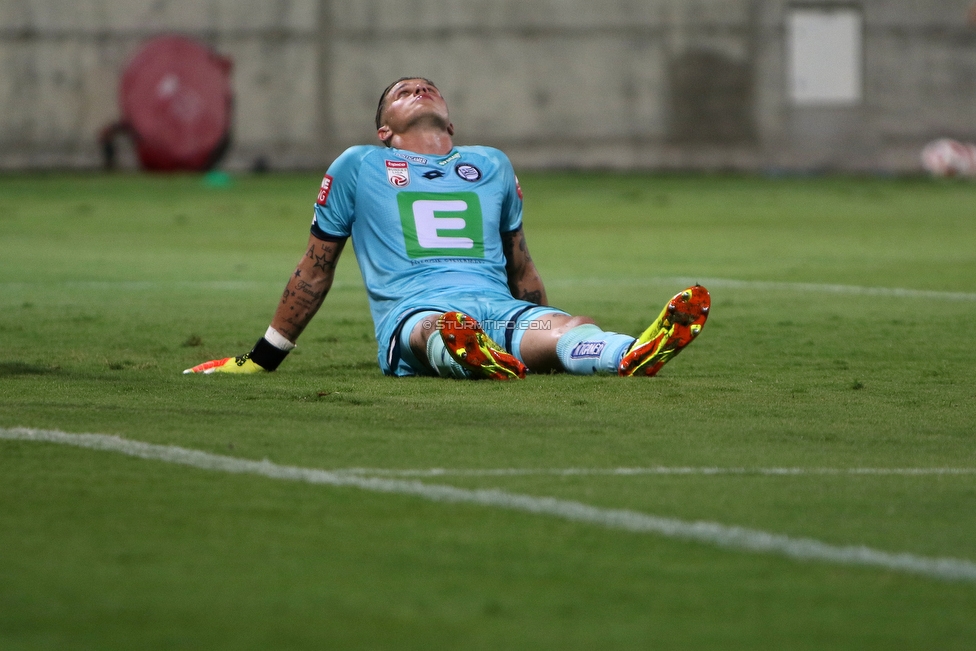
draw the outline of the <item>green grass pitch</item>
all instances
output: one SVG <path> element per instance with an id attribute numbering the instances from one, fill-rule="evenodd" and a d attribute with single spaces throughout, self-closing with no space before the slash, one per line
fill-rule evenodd
<path id="1" fill-rule="evenodd" d="M 655 378 L 532 376 L 518 384 L 381 377 L 367 305 L 350 246 L 324 307 L 279 372 L 255 377 L 183 376 L 181 370 L 205 360 L 245 352 L 265 330 L 285 281 L 303 252 L 319 179 L 309 175 L 238 177 L 230 187 L 208 187 L 197 177 L 79 176 L 0 176 L 0 434 L 19 428 L 105 434 L 241 459 L 327 470 L 365 468 L 377 476 L 397 470 L 524 471 L 518 474 L 448 472 L 400 479 L 468 490 L 491 489 L 693 522 L 697 521 L 929 559 L 976 562 L 976 185 L 919 179 L 765 178 L 525 173 L 525 234 L 554 306 L 594 317 L 604 328 L 637 334 L 684 283 L 700 281 L 712 292 L 712 314 L 700 338 Z M 9 651 L 48 649 L 970 649 L 976 646 L 976 581 L 940 579 L 895 569 L 791 558 L 501 508 L 198 469 L 114 453 L 0 437 L 0 648 Z M 752 469 L 742 474 L 598 474 L 599 469 Z M 930 469 L 920 474 L 850 474 L 848 469 Z M 798 468 L 796 475 L 763 474 L 770 468 Z"/>

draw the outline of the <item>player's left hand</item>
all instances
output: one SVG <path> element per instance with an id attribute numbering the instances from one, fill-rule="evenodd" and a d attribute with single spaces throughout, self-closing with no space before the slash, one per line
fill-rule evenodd
<path id="1" fill-rule="evenodd" d="M 250 357 L 250 353 L 241 356 L 226 358 L 208 361 L 183 371 L 184 374 L 199 373 L 207 374 L 218 373 L 251 374 L 255 373 L 268 372 L 268 370 L 254 362 Z"/>

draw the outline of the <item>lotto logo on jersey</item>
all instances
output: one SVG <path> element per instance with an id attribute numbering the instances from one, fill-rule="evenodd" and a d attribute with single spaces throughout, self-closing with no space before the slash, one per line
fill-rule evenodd
<path id="1" fill-rule="evenodd" d="M 400 192 L 397 197 L 407 256 L 412 259 L 431 257 L 459 257 L 484 258 L 483 216 L 478 195 L 472 192 L 440 193 L 414 192 Z"/>
<path id="2" fill-rule="evenodd" d="M 391 184 L 398 188 L 406 187 L 410 182 L 408 164 L 406 161 L 399 161 L 385 160 L 388 178 Z"/>
<path id="3" fill-rule="evenodd" d="M 316 202 L 318 205 L 325 206 L 331 187 L 333 181 L 333 177 L 329 175 L 325 175 L 322 181 Z"/>

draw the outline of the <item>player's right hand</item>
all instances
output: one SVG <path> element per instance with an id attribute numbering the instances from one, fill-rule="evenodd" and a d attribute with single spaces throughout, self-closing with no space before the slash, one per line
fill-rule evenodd
<path id="1" fill-rule="evenodd" d="M 184 374 L 199 373 L 205 374 L 222 373 L 251 374 L 254 373 L 269 372 L 267 370 L 253 361 L 250 357 L 250 352 L 244 355 L 208 361 L 183 371 Z"/>

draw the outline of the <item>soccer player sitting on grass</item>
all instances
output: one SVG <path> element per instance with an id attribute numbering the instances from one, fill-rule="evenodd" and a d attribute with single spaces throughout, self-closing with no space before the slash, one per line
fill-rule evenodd
<path id="1" fill-rule="evenodd" d="M 503 152 L 483 146 L 454 147 L 447 104 L 436 86 L 425 78 L 398 79 L 382 93 L 376 115 L 377 135 L 384 146 L 355 146 L 346 150 L 329 168 L 317 198 L 307 249 L 287 285 L 266 333 L 248 354 L 199 364 L 185 373 L 248 373 L 276 370 L 323 302 L 333 282 L 335 266 L 350 235 L 367 291 L 379 349 L 379 364 L 384 374 L 396 376 L 424 375 L 457 378 L 515 379 L 532 372 L 604 373 L 652 376 L 698 335 L 707 318 L 711 298 L 705 288 L 696 285 L 677 294 L 640 338 L 601 330 L 590 317 L 574 316 L 547 305 L 545 288 L 527 247 L 522 227 L 522 193 L 511 164 Z"/>

